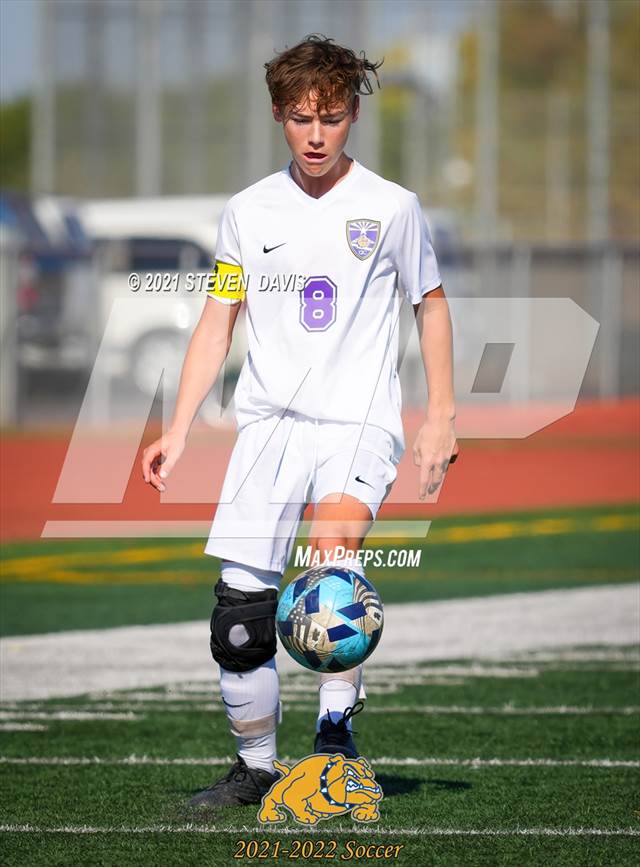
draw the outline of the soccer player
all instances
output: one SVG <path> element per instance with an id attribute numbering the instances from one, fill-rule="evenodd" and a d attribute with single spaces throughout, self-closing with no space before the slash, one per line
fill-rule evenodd
<path id="1" fill-rule="evenodd" d="M 275 626 L 278 586 L 289 559 L 305 505 L 314 504 L 310 537 L 311 551 L 331 556 L 337 547 L 358 551 L 395 479 L 397 465 L 404 451 L 400 388 L 397 372 L 399 293 L 414 305 L 429 392 L 426 416 L 413 447 L 414 462 L 419 468 L 419 498 L 435 491 L 458 452 L 454 423 L 451 321 L 427 224 L 415 194 L 378 176 L 344 153 L 350 129 L 359 117 L 360 95 L 373 92 L 370 76 L 376 79 L 378 65 L 329 39 L 313 35 L 264 64 L 274 118 L 281 125 L 292 159 L 288 166 L 231 197 L 221 218 L 209 295 L 185 357 L 174 417 L 167 433 L 143 452 L 143 479 L 161 491 L 182 452 L 193 419 L 224 363 L 241 303 L 247 306 L 248 353 L 234 394 L 238 432 L 205 553 L 222 559 L 211 623 L 211 652 L 219 666 L 221 695 L 237 746 L 237 759 L 227 774 L 189 803 L 213 807 L 259 802 L 275 780 L 276 728 L 280 718 Z M 320 674 L 318 717 L 313 751 L 357 756 L 350 720 L 363 706 L 362 665 L 348 672 Z M 356 560 L 332 558 L 331 564 L 364 572 Z"/>

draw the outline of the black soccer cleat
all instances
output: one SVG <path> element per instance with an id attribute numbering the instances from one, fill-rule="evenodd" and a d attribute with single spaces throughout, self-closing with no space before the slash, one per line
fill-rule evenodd
<path id="1" fill-rule="evenodd" d="M 250 768 L 238 754 L 236 761 L 225 776 L 206 789 L 200 792 L 189 801 L 189 806 L 215 808 L 256 804 L 260 804 L 263 797 L 280 775 L 276 772 L 270 773 L 262 769 Z"/>
<path id="2" fill-rule="evenodd" d="M 352 737 L 352 733 L 347 726 L 347 722 L 356 714 L 363 710 L 365 704 L 359 700 L 351 707 L 346 708 L 341 719 L 333 723 L 328 710 L 327 717 L 321 720 L 320 728 L 315 737 L 313 753 L 334 754 L 341 753 L 347 758 L 358 758 L 359 754 Z"/>

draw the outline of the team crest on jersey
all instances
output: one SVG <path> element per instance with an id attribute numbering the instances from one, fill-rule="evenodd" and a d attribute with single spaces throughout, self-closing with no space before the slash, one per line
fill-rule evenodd
<path id="1" fill-rule="evenodd" d="M 368 258 L 375 250 L 379 242 L 381 222 L 377 221 L 365 219 L 347 221 L 347 238 L 349 246 L 352 252 L 358 259 L 363 260 Z"/>

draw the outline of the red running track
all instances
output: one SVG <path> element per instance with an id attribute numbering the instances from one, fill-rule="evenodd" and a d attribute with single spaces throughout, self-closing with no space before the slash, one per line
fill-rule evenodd
<path id="1" fill-rule="evenodd" d="M 451 468 L 436 502 L 419 502 L 417 496 L 418 473 L 413 464 L 411 447 L 421 419 L 416 412 L 405 414 L 406 450 L 392 494 L 379 513 L 380 519 L 408 516 L 429 520 L 450 515 L 632 502 L 640 501 L 640 399 L 630 398 L 617 401 L 582 401 L 572 413 L 523 439 L 477 437 L 460 440 L 460 456 Z M 193 472 L 206 479 L 212 491 L 211 503 L 160 503 L 159 494 L 143 483 L 139 469 L 142 450 L 159 432 L 150 424 L 143 438 L 121 503 L 51 503 L 68 447 L 71 431 L 61 430 L 45 433 L 6 433 L 0 443 L 1 478 L 0 505 L 0 537 L 2 541 L 39 538 L 46 520 L 161 520 L 210 521 L 234 437 L 233 431 L 194 430 L 182 461 L 187 461 Z M 522 419 L 522 411 L 506 420 L 486 410 L 465 413 L 465 430 L 506 430 L 505 425 Z M 109 447 L 97 447 L 91 470 L 98 477 L 109 472 Z M 525 411 L 535 415 L 535 408 Z"/>

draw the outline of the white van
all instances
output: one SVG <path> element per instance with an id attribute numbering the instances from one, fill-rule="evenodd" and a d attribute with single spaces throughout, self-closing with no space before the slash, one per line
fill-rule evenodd
<path id="1" fill-rule="evenodd" d="M 87 201 L 80 207 L 80 215 L 86 231 L 94 243 L 101 272 L 99 310 L 100 324 L 104 332 L 116 298 L 140 298 L 140 315 L 118 317 L 117 328 L 111 327 L 102 348 L 108 352 L 110 375 L 129 376 L 138 389 L 147 394 L 156 393 L 158 359 L 162 359 L 165 372 L 164 387 L 176 391 L 187 345 L 194 327 L 200 316 L 205 297 L 206 280 L 211 271 L 217 239 L 218 222 L 227 199 L 223 196 L 168 197 Z M 234 339 L 226 369 L 228 376 L 238 373 L 247 352 L 240 327 L 238 339 Z"/>

